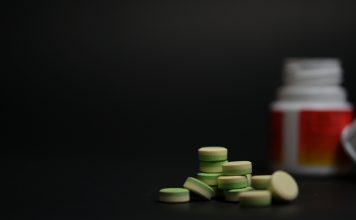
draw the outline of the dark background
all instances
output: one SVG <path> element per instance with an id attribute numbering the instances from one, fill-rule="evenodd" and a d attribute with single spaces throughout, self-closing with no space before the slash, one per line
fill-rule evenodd
<path id="1" fill-rule="evenodd" d="M 12 187 L 10 207 L 13 214 L 28 214 L 32 216 L 64 216 L 69 217 L 113 215 L 118 212 L 114 207 L 126 205 L 119 198 L 128 198 L 130 190 L 138 187 L 137 182 L 148 181 L 142 186 L 143 196 L 154 195 L 161 186 L 181 185 L 187 175 L 195 175 L 197 168 L 197 148 L 204 145 L 220 145 L 228 147 L 230 159 L 236 160 L 245 159 L 253 161 L 255 170 L 260 172 L 268 170 L 268 106 L 275 98 L 275 91 L 282 82 L 281 68 L 285 57 L 337 57 L 342 60 L 344 71 L 344 85 L 348 92 L 350 102 L 356 104 L 356 24 L 356 3 L 352 1 L 246 1 L 228 1 L 45 1 L 41 3 L 32 1 L 16 2 L 6 8 L 6 17 L 2 35 L 6 58 L 1 72 L 6 78 L 3 96 L 4 111 L 2 121 L 6 131 L 2 136 L 2 158 L 5 163 L 7 183 Z"/>

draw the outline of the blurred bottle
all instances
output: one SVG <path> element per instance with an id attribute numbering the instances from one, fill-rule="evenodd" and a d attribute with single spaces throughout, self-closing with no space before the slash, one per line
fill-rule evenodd
<path id="1" fill-rule="evenodd" d="M 340 174 L 349 171 L 351 167 L 351 163 L 341 146 L 340 135 L 345 126 L 352 122 L 353 109 L 351 104 L 347 102 L 346 95 L 346 91 L 340 86 L 342 82 L 342 68 L 339 60 L 330 58 L 306 58 L 302 59 L 292 58 L 286 60 L 284 67 L 284 86 L 280 87 L 277 92 L 277 99 L 271 106 L 271 117 L 272 163 L 273 169 L 283 169 L 295 174 L 326 175 Z"/>

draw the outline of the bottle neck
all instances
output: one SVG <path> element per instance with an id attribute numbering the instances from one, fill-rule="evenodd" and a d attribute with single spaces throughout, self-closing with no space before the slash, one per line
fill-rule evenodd
<path id="1" fill-rule="evenodd" d="M 277 95 L 279 101 L 300 102 L 346 102 L 346 93 L 344 89 L 338 86 L 284 86 L 279 89 Z"/>

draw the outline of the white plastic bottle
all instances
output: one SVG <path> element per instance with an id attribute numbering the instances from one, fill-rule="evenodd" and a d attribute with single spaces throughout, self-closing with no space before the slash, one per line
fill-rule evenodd
<path id="1" fill-rule="evenodd" d="M 330 59 L 312 58 L 310 59 L 288 59 L 285 64 L 284 71 L 284 86 L 280 87 L 277 92 L 278 99 L 271 106 L 271 141 L 272 164 L 274 169 L 283 169 L 295 174 L 326 175 L 340 174 L 349 171 L 351 164 L 349 158 L 346 157 L 340 141 L 341 133 L 344 127 L 351 123 L 353 115 L 353 109 L 351 104 L 346 101 L 346 91 L 340 85 L 342 81 L 342 69 L 340 63 L 337 59 Z"/>

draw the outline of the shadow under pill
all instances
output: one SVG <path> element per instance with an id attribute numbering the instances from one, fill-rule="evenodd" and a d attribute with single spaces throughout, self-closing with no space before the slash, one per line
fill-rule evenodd
<path id="1" fill-rule="evenodd" d="M 158 201 L 154 201 L 158 204 L 162 204 L 162 207 L 164 207 L 164 210 L 168 211 L 181 212 L 186 212 L 190 210 L 190 206 L 191 206 L 190 202 L 178 203 L 166 203 L 156 200 Z"/>

